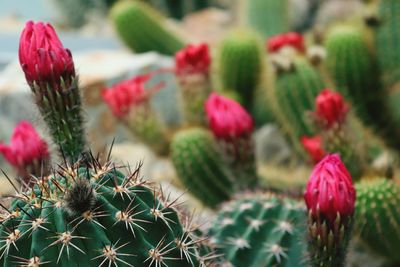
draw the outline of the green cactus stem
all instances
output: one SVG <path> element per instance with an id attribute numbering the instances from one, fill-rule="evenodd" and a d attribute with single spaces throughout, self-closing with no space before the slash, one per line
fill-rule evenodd
<path id="1" fill-rule="evenodd" d="M 237 29 L 227 35 L 222 42 L 219 52 L 218 62 L 221 86 L 223 90 L 230 90 L 236 92 L 240 97 L 240 102 L 250 111 L 252 104 L 255 93 L 262 80 L 262 74 L 265 68 L 264 65 L 264 54 L 262 46 L 256 34 L 247 29 Z"/>
<path id="2" fill-rule="evenodd" d="M 194 128 L 180 131 L 176 134 L 171 144 L 171 152 L 172 160 L 180 180 L 189 190 L 189 191 L 206 205 L 211 207 L 215 207 L 220 203 L 229 199 L 235 191 L 232 174 L 224 163 L 222 156 L 211 133 L 205 130 L 198 128 Z"/>
<path id="3" fill-rule="evenodd" d="M 201 257 L 199 250 L 201 240 L 192 235 L 191 223 L 182 225 L 176 208 L 176 201 L 168 198 L 140 178 L 138 169 L 126 176 L 118 170 L 112 162 L 102 165 L 93 159 L 88 162 L 79 164 L 82 166 L 88 163 L 87 167 L 64 166 L 54 171 L 54 175 L 46 177 L 39 177 L 33 188 L 23 193 L 16 194 L 10 208 L 3 210 L 0 239 L 0 262 L 1 266 L 161 266 L 198 266 L 206 260 L 207 256 Z"/>
<path id="4" fill-rule="evenodd" d="M 290 22 L 289 17 L 289 5 L 288 0 L 282 0 L 278 1 L 274 0 L 248 0 L 246 4 L 246 19 L 248 25 L 256 30 L 265 38 L 278 34 L 289 31 L 289 26 Z"/>
<path id="5" fill-rule="evenodd" d="M 289 267 L 290 266 L 307 266 L 305 258 L 305 244 L 302 244 L 306 217 L 304 207 L 298 202 L 288 199 L 280 199 L 274 196 L 268 195 L 245 195 L 224 205 L 215 222 L 210 231 L 210 233 L 217 248 L 217 253 L 224 255 L 226 261 L 232 266 L 264 267 L 275 266 Z"/>
<path id="6" fill-rule="evenodd" d="M 324 89 L 324 82 L 318 71 L 303 58 L 296 58 L 286 67 L 278 70 L 278 71 L 273 93 L 273 100 L 277 102 L 274 107 L 276 116 L 289 136 L 291 141 L 300 152 L 302 147 L 299 144 L 300 137 L 306 135 L 310 136 L 313 135 L 313 128 L 311 119 L 309 115 L 315 108 L 315 99 L 319 92 Z"/>
<path id="7" fill-rule="evenodd" d="M 395 113 L 391 110 L 388 95 L 382 86 L 379 80 L 379 70 L 373 53 L 369 50 L 367 42 L 364 39 L 362 31 L 350 26 L 341 26 L 333 29 L 328 36 L 326 43 L 328 55 L 327 62 L 327 66 L 335 81 L 338 90 L 347 98 L 351 100 L 355 111 L 360 119 L 367 125 L 372 127 L 377 135 L 379 135 L 387 145 L 398 150 L 400 149 L 400 141 L 396 136 L 400 134 L 400 128 L 396 120 Z"/>
<path id="8" fill-rule="evenodd" d="M 156 51 L 162 54 L 173 55 L 178 51 L 183 48 L 184 44 L 178 37 L 164 28 L 162 15 L 158 13 L 149 6 L 139 1 L 126 1 L 117 2 L 110 11 L 112 21 L 118 34 L 124 43 L 131 49 L 138 53 L 153 51 Z"/>
<path id="9" fill-rule="evenodd" d="M 378 178 L 371 180 L 363 180 L 356 184 L 357 195 L 356 208 L 356 229 L 362 242 L 375 252 L 385 257 L 392 266 L 397 266 L 400 262 L 400 256 L 398 252 L 400 248 L 400 187 L 396 182 L 382 178 Z"/>

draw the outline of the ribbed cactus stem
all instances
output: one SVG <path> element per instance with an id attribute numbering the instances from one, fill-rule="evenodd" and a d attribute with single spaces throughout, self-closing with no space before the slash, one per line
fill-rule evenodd
<path id="1" fill-rule="evenodd" d="M 302 244 L 304 231 L 305 220 L 304 207 L 297 202 L 289 199 L 280 199 L 274 196 L 266 195 L 245 195 L 224 205 L 215 222 L 210 232 L 217 247 L 217 251 L 221 253 L 229 264 L 226 266 L 240 266 L 257 267 L 280 266 L 284 267 L 295 266 L 307 266 L 304 256 L 304 252 L 305 245 Z"/>
<path id="2" fill-rule="evenodd" d="M 208 131 L 198 128 L 194 128 L 178 132 L 175 136 L 171 144 L 171 152 L 172 160 L 180 180 L 189 191 L 206 205 L 214 207 L 224 201 L 228 200 L 233 194 L 235 190 L 235 186 L 233 183 L 233 175 L 224 163 L 222 156 L 212 135 Z"/>
<path id="3" fill-rule="evenodd" d="M 183 41 L 165 28 L 163 24 L 165 19 L 158 13 L 145 3 L 137 0 L 130 1 L 127 0 L 116 3 L 110 11 L 112 21 L 118 34 L 126 45 L 137 53 L 156 51 L 163 54 L 172 55 L 184 46 Z"/>
<path id="4" fill-rule="evenodd" d="M 264 63 L 263 49 L 257 35 L 251 31 L 244 29 L 237 29 L 227 35 L 226 37 L 222 42 L 219 52 L 218 64 L 219 68 L 220 82 L 223 90 L 233 91 L 240 96 L 240 101 L 247 109 L 251 108 L 256 89 L 259 87 L 262 79 L 262 74 L 265 68 Z"/>
<path id="5" fill-rule="evenodd" d="M 356 227 L 357 233 L 364 244 L 378 254 L 385 257 L 389 263 L 388 266 L 396 266 L 400 264 L 400 256 L 398 252 L 400 248 L 400 218 L 400 187 L 396 182 L 383 178 L 377 177 L 376 179 L 360 181 L 356 186 L 358 195 L 356 205 Z"/>

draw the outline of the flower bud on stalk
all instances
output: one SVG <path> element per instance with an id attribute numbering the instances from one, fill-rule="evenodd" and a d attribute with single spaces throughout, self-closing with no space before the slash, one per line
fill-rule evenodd
<path id="1" fill-rule="evenodd" d="M 102 95 L 103 99 L 108 105 L 115 117 L 122 121 L 137 138 L 148 145 L 158 154 L 163 156 L 167 154 L 169 150 L 169 143 L 167 139 L 167 134 L 164 126 L 159 119 L 150 102 L 151 98 L 158 90 L 164 86 L 162 82 L 149 89 L 145 89 L 145 83 L 150 80 L 153 74 L 147 74 L 145 75 L 141 75 L 128 80 L 123 81 L 114 85 L 110 88 L 103 90 Z"/>
<path id="2" fill-rule="evenodd" d="M 356 196 L 356 192 L 353 186 L 352 179 L 346 168 L 337 154 L 329 154 L 315 166 L 307 184 L 304 197 L 308 212 L 308 228 L 309 252 L 312 266 L 319 267 L 344 267 L 347 248 L 351 235 Z"/>
<path id="3" fill-rule="evenodd" d="M 256 185 L 257 181 L 257 177 L 255 163 L 254 146 L 252 136 L 254 126 L 253 119 L 241 105 L 233 100 L 217 94 L 218 93 L 212 93 L 208 98 L 205 104 L 205 109 L 209 127 L 213 133 L 219 144 L 227 161 L 234 169 L 238 176 L 241 176 L 242 187 L 252 187 Z"/>
<path id="4" fill-rule="evenodd" d="M 19 58 L 21 66 L 25 74 L 26 79 L 34 94 L 37 105 L 44 119 L 48 125 L 54 141 L 58 144 L 63 155 L 72 163 L 78 160 L 85 148 L 85 140 L 81 110 L 81 103 L 80 94 L 78 86 L 78 79 L 76 75 L 72 56 L 69 50 L 64 48 L 54 29 L 50 24 L 41 22 L 36 23 L 29 21 L 22 32 L 20 39 L 19 50 Z"/>
<path id="5" fill-rule="evenodd" d="M 175 60 L 176 75 L 180 88 L 180 92 L 182 100 L 182 107 L 185 121 L 190 125 L 205 125 L 204 103 L 211 91 L 211 87 L 209 73 L 209 69 L 211 61 L 207 44 L 203 43 L 198 45 L 189 45 L 175 54 Z"/>
<path id="6" fill-rule="evenodd" d="M 314 164 L 318 163 L 324 156 L 326 153 L 323 147 L 323 141 L 321 136 L 318 135 L 313 137 L 302 136 L 300 140 L 304 148 L 312 160 Z"/>
<path id="7" fill-rule="evenodd" d="M 22 180 L 21 181 L 23 187 L 28 188 L 31 184 L 32 175 L 39 177 L 48 174 L 48 168 L 50 158 L 47 144 L 39 135 L 30 123 L 26 121 L 21 121 L 15 128 L 11 138 L 10 146 L 0 142 L 0 154 L 2 154 L 9 164 L 13 166 Z"/>

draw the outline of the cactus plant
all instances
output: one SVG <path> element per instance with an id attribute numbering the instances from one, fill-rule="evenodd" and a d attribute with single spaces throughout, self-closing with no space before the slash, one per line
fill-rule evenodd
<path id="1" fill-rule="evenodd" d="M 219 73 L 221 86 L 223 90 L 231 90 L 236 92 L 240 97 L 241 103 L 248 109 L 250 109 L 252 104 L 255 92 L 262 80 L 262 74 L 264 70 L 264 60 L 262 47 L 256 34 L 248 30 L 242 29 L 237 29 L 228 34 L 222 42 L 220 48 L 218 60 Z"/>
<path id="2" fill-rule="evenodd" d="M 278 1 L 272 0 L 248 0 L 246 4 L 246 15 L 247 24 L 256 30 L 265 38 L 270 37 L 270 36 L 288 31 L 290 26 L 289 13 L 289 5 L 288 0 L 282 0 Z"/>
<path id="3" fill-rule="evenodd" d="M 395 115 L 390 108 L 390 103 L 386 92 L 380 83 L 379 78 L 379 71 L 376 64 L 374 55 L 370 51 L 361 31 L 354 27 L 348 26 L 341 26 L 333 29 L 328 36 L 326 41 L 327 51 L 328 52 L 327 65 L 336 83 L 337 88 L 345 96 L 352 101 L 356 112 L 360 119 L 367 125 L 371 126 L 379 136 L 381 136 L 386 143 L 396 149 L 400 149 L 400 141 L 396 136 L 400 134 Z"/>
<path id="4" fill-rule="evenodd" d="M 357 195 L 356 210 L 356 225 L 355 229 L 357 230 L 360 238 L 364 244 L 377 253 L 385 257 L 395 266 L 400 264 L 400 256 L 398 252 L 400 248 L 400 196 L 400 188 L 398 184 L 393 181 L 382 178 L 378 178 L 371 180 L 363 180 L 356 184 Z"/>
<path id="5" fill-rule="evenodd" d="M 184 45 L 182 40 L 163 27 L 161 15 L 146 4 L 139 1 L 127 1 L 117 2 L 110 11 L 110 15 L 116 30 L 120 37 L 129 48 L 139 53 L 152 51 L 156 51 L 168 55 L 172 55 L 182 48 Z"/>
<path id="6" fill-rule="evenodd" d="M 304 208 L 302 204 L 286 198 L 282 199 L 271 195 L 259 195 L 245 195 L 224 205 L 215 222 L 210 231 L 213 241 L 220 252 L 231 265 L 226 266 L 270 267 L 271 266 L 306 266 L 305 255 L 305 244 L 302 244 L 306 216 Z"/>
<path id="7" fill-rule="evenodd" d="M 192 235 L 190 227 L 183 226 L 175 209 L 176 201 L 172 201 L 148 185 L 139 175 L 140 166 L 126 177 L 112 162 L 102 165 L 92 157 L 75 165 L 63 166 L 54 171 L 54 175 L 38 178 L 32 188 L 24 192 L 17 192 L 9 209 L 2 210 L 2 219 L 0 239 L 0 265 L 5 266 L 117 266 L 199 266 L 205 258 L 200 256 L 198 246 L 199 240 Z"/>
<path id="8" fill-rule="evenodd" d="M 275 108 L 276 117 L 281 123 L 288 134 L 293 144 L 298 146 L 299 138 L 304 135 L 312 135 L 313 131 L 308 112 L 313 111 L 315 106 L 314 102 L 315 98 L 322 89 L 324 89 L 324 83 L 319 73 L 303 58 L 296 58 L 292 63 L 288 70 L 281 70 L 277 75 L 273 96 L 278 109 Z"/>
<path id="9" fill-rule="evenodd" d="M 201 200 L 205 204 L 209 206 L 214 207 L 220 203 L 229 199 L 234 192 L 234 187 L 232 174 L 224 164 L 222 156 L 217 149 L 215 141 L 212 135 L 208 131 L 198 128 L 183 130 L 175 135 L 171 144 L 171 157 L 179 178 L 184 185 L 189 189 L 191 193 Z"/>
<path id="10" fill-rule="evenodd" d="M 400 22 L 400 2 L 396 0 L 383 0 L 378 2 L 378 12 L 381 22 L 377 29 L 376 38 L 376 45 L 379 64 L 383 72 L 383 80 L 386 86 L 390 86 L 400 81 L 400 47 L 397 45 L 400 41 L 400 34 L 398 26 Z"/>

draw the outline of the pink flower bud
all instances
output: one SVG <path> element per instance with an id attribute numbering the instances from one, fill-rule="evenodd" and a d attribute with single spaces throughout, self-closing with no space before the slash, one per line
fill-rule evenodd
<path id="1" fill-rule="evenodd" d="M 303 147 L 307 152 L 312 160 L 313 160 L 314 164 L 318 163 L 324 156 L 326 153 L 323 147 L 323 141 L 321 136 L 317 135 L 318 136 L 310 137 L 306 136 L 302 136 L 300 140 L 303 146 Z"/>
<path id="2" fill-rule="evenodd" d="M 302 53 L 305 51 L 304 41 L 302 35 L 298 33 L 294 32 L 288 32 L 290 33 L 281 34 L 273 36 L 267 40 L 267 48 L 270 53 L 273 53 L 278 51 L 282 48 L 286 46 L 289 46 L 294 48 L 298 51 Z"/>
<path id="3" fill-rule="evenodd" d="M 253 120 L 244 108 L 238 103 L 230 99 L 217 94 L 218 93 L 212 93 L 208 98 L 205 104 L 205 109 L 208 120 L 209 125 L 214 134 L 218 138 L 228 139 L 251 135 L 253 128 Z"/>
<path id="4" fill-rule="evenodd" d="M 324 89 L 316 98 L 316 103 L 315 101 L 316 108 L 316 112 L 317 118 L 323 122 L 323 124 L 329 128 L 336 124 L 339 124 L 345 121 L 349 108 L 348 104 L 344 102 L 344 100 L 341 94 L 337 92 L 334 92 L 329 89 Z"/>
<path id="5" fill-rule="evenodd" d="M 323 158 L 314 168 L 307 184 L 304 196 L 307 208 L 314 219 L 319 221 L 325 219 L 333 226 L 338 215 L 340 215 L 340 220 L 345 221 L 354 214 L 354 210 L 356 197 L 356 193 L 352 183 L 352 179 L 348 171 L 342 162 L 339 155 L 335 154 L 330 154 Z"/>
<path id="6" fill-rule="evenodd" d="M 107 103 L 113 113 L 117 117 L 123 117 L 129 114 L 130 110 L 136 105 L 138 105 L 147 102 L 154 93 L 156 91 L 162 86 L 161 84 L 150 89 L 145 89 L 145 84 L 152 76 L 152 74 L 143 75 L 137 76 L 131 79 L 120 82 L 112 86 L 111 88 L 103 90 L 102 93 L 103 100 Z"/>
<path id="7" fill-rule="evenodd" d="M 175 56 L 176 71 L 178 75 L 188 74 L 195 73 L 208 73 L 211 61 L 209 53 L 208 45 L 204 43 L 198 45 L 194 45 L 190 44 L 183 49 L 177 52 Z"/>
<path id="8" fill-rule="evenodd" d="M 30 85 L 34 83 L 38 84 L 47 83 L 51 84 L 54 88 L 59 88 L 61 79 L 65 82 L 70 81 L 75 75 L 75 71 L 72 56 L 69 50 L 64 48 L 54 29 L 50 24 L 41 22 L 35 23 L 30 21 L 27 22 L 25 27 L 21 34 L 19 49 L 19 60 L 27 80 Z"/>
<path id="9" fill-rule="evenodd" d="M 26 121 L 21 121 L 15 128 L 13 133 L 11 139 L 10 145 L 5 145 L 4 143 L 0 143 L 0 152 L 10 164 L 20 171 L 22 170 L 26 170 L 28 165 L 31 165 L 36 162 L 41 162 L 46 160 L 49 156 L 48 146 L 46 142 L 42 139 L 30 123 Z"/>

